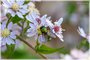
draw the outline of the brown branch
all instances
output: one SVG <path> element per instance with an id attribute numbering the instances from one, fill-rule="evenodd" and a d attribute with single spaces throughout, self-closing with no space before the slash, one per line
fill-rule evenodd
<path id="1" fill-rule="evenodd" d="M 31 48 L 36 52 L 35 48 L 29 43 L 23 39 L 19 36 L 17 36 L 18 39 L 23 42 Z M 40 53 L 38 52 L 37 52 L 42 58 L 47 59 L 47 57 L 46 57 Z"/>

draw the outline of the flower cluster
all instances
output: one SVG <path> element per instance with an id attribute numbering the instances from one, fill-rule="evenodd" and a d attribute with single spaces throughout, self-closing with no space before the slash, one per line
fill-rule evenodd
<path id="1" fill-rule="evenodd" d="M 34 3 L 30 1 L 31 2 L 25 3 L 25 1 L 23 0 L 2 0 L 2 5 L 5 9 L 6 15 L 9 13 L 10 14 L 12 18 L 16 16 L 19 16 L 17 17 L 21 18 L 22 22 L 24 19 L 24 23 L 26 19 L 27 20 L 29 24 L 29 26 L 28 25 L 23 27 L 20 25 L 22 24 L 18 22 L 17 24 L 16 22 L 17 27 L 19 24 L 19 27 L 22 27 L 18 29 L 20 29 L 22 32 L 18 32 L 19 33 L 21 33 L 17 35 L 19 35 L 24 34 L 22 33 L 24 29 L 28 27 L 30 28 L 26 29 L 26 31 L 25 33 L 24 31 L 25 35 L 26 33 L 28 37 L 34 37 L 35 39 L 36 40 L 41 44 L 46 42 L 50 40 L 52 39 L 50 38 L 54 38 L 58 37 L 61 41 L 65 41 L 63 39 L 62 31 L 63 29 L 61 27 L 61 23 L 63 22 L 63 18 L 61 18 L 55 22 L 53 23 L 52 24 L 51 17 L 47 17 L 47 15 L 40 16 L 40 14 L 37 8 L 36 8 Z M 1 38 L 0 36 L 2 44 L 2 45 L 6 45 L 6 44 L 10 45 L 11 44 L 15 44 L 16 37 L 17 33 L 13 31 L 17 31 L 16 27 L 15 29 L 15 26 L 13 30 L 11 26 L 15 25 L 12 20 L 8 19 L 8 18 L 7 16 L 7 21 L 2 21 L 1 24 L 2 28 L 0 29 L 2 30 L 1 33 Z M 22 25 L 24 26 L 23 23 Z"/>
<path id="2" fill-rule="evenodd" d="M 34 36 L 35 37 L 35 40 L 38 40 L 41 43 L 47 41 L 47 39 L 44 38 L 51 38 L 52 37 L 52 38 L 55 38 L 56 36 L 59 37 L 61 41 L 63 41 L 62 28 L 61 28 L 61 24 L 63 20 L 63 18 L 60 18 L 59 21 L 55 22 L 55 25 L 50 21 L 50 17 L 47 17 L 47 15 L 45 15 L 41 17 L 39 15 L 37 15 L 38 14 L 33 13 L 29 16 L 29 18 L 28 18 L 31 23 L 29 25 L 31 27 L 30 29 L 29 28 L 27 32 L 28 32 L 27 36 L 31 37 L 31 36 Z M 51 34 L 53 34 L 51 35 Z M 53 36 L 53 37 L 52 36 Z"/>

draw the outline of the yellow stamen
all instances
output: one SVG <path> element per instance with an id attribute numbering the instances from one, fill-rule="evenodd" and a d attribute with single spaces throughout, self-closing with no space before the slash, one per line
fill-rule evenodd
<path id="1" fill-rule="evenodd" d="M 40 27 L 39 25 L 37 29 L 38 35 L 41 35 L 42 33 L 40 29 Z"/>
<path id="2" fill-rule="evenodd" d="M 12 9 L 15 11 L 19 10 L 19 5 L 16 3 L 15 2 L 12 6 Z"/>
<path id="3" fill-rule="evenodd" d="M 10 32 L 7 28 L 2 31 L 1 32 L 2 37 L 6 37 L 10 35 Z"/>

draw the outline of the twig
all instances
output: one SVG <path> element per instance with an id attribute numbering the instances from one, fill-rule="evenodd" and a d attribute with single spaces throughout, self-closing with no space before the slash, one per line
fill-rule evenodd
<path id="1" fill-rule="evenodd" d="M 31 48 L 36 52 L 35 48 L 29 43 L 23 39 L 19 36 L 17 36 L 17 38 L 21 39 L 19 40 L 23 42 Z M 41 56 L 43 57 L 41 58 L 47 59 L 45 56 L 38 52 L 37 53 Z"/>

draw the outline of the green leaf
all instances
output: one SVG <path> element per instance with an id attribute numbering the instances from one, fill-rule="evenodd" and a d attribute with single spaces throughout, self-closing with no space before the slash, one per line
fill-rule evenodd
<path id="1" fill-rule="evenodd" d="M 1 54 L 7 58 L 10 58 L 14 52 L 15 46 L 15 44 L 10 44 L 12 45 L 6 45 L 7 49 L 6 51 Z"/>
<path id="2" fill-rule="evenodd" d="M 89 42 L 85 39 L 83 39 L 80 43 L 78 47 L 78 48 L 87 47 L 85 48 L 89 49 Z"/>
<path id="3" fill-rule="evenodd" d="M 76 3 L 74 2 L 69 2 L 67 6 L 67 10 L 69 14 L 72 14 L 76 9 Z"/>
<path id="4" fill-rule="evenodd" d="M 63 47 L 59 49 L 59 52 L 63 54 L 67 54 L 71 51 L 70 50 Z"/>
<path id="5" fill-rule="evenodd" d="M 21 20 L 23 19 L 19 18 L 16 14 L 14 17 L 13 16 L 11 20 L 13 23 L 17 23 Z"/>
<path id="6" fill-rule="evenodd" d="M 50 54 L 58 51 L 60 48 L 52 48 L 45 45 L 40 45 L 42 46 L 38 45 L 36 47 L 36 52 L 42 53 L 45 54 Z"/>

